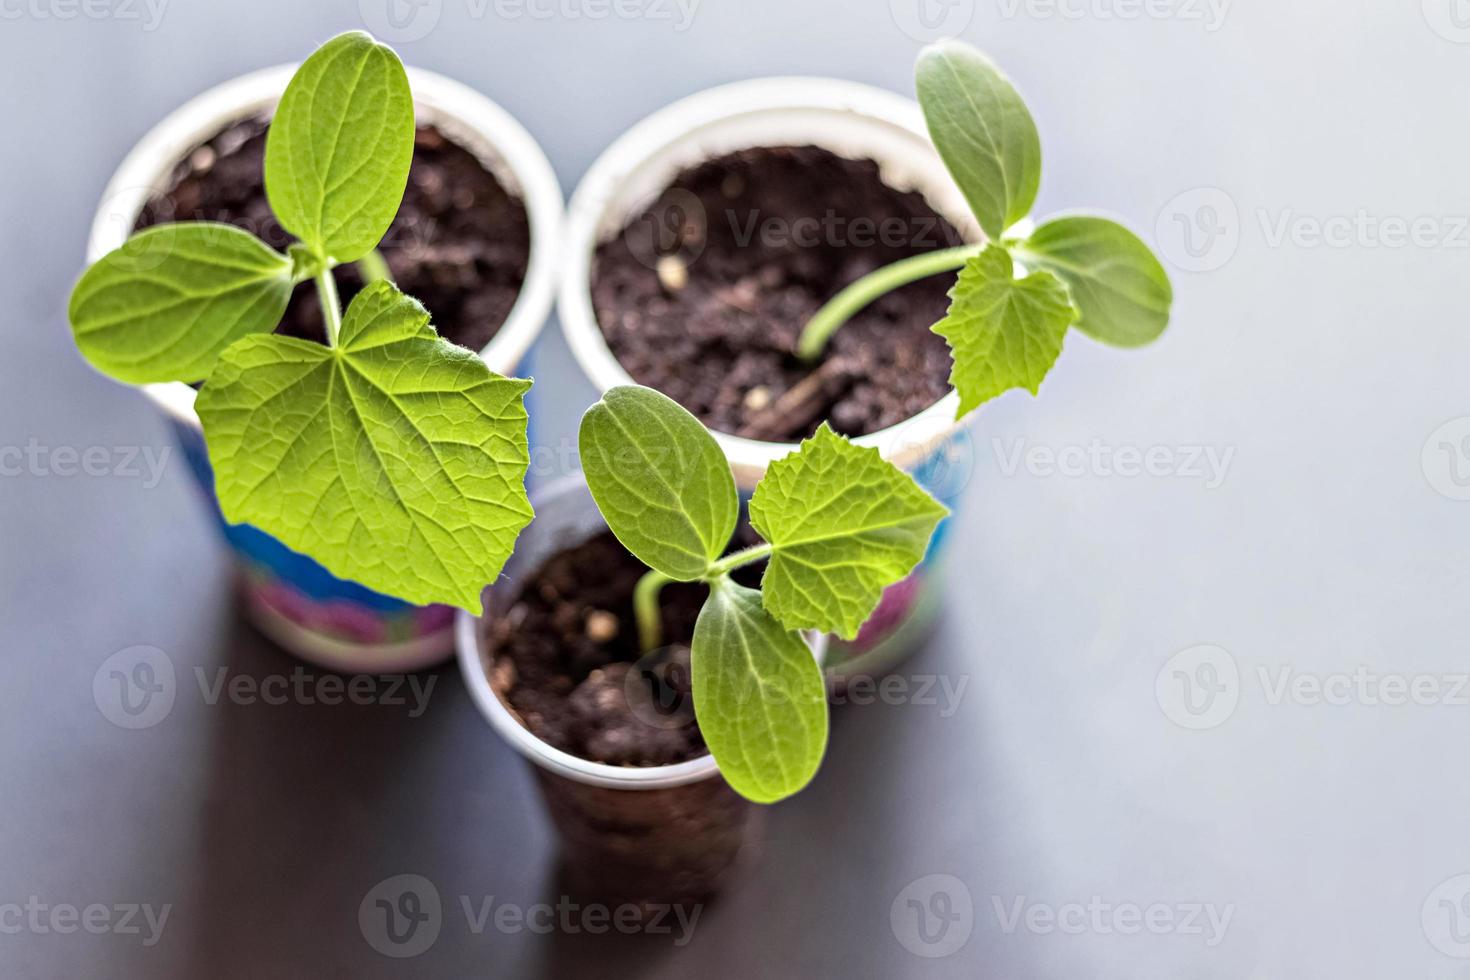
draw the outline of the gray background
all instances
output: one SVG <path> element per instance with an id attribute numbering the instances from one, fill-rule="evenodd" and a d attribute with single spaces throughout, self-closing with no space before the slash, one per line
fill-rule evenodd
<path id="1" fill-rule="evenodd" d="M 1465 691 L 1466 503 L 1456 499 L 1469 426 L 1467 301 L 1470 48 L 1446 1 L 1238 0 L 1219 23 L 1202 3 L 1156 0 L 1140 18 L 1127 0 L 1038 1 L 960 0 L 947 10 L 1018 79 L 1041 125 L 1047 162 L 1038 213 L 1104 204 L 1161 244 L 1178 291 L 1172 329 L 1148 350 L 1118 353 L 1074 335 L 1038 400 L 1016 392 L 986 407 L 975 427 L 948 616 L 937 639 L 902 670 L 967 684 L 956 711 L 910 702 L 838 710 L 827 766 L 808 792 L 771 812 L 761 860 L 748 881 L 700 918 L 693 940 L 470 930 L 458 896 L 524 905 L 558 899 L 552 848 L 527 771 L 477 715 L 452 668 L 440 672 L 426 715 L 387 706 L 207 704 L 193 670 L 266 678 L 296 666 L 236 620 L 224 553 L 178 458 L 161 480 L 26 473 L 0 478 L 0 902 L 171 904 L 161 942 L 145 948 L 139 936 L 0 932 L 0 975 L 22 977 L 567 975 L 904 977 L 1470 977 L 1464 911 L 1470 855 L 1462 748 L 1470 730 Z M 366 25 L 357 2 L 168 0 L 159 20 L 124 0 L 0 2 L 3 353 L 0 357 L 0 446 L 164 448 L 170 437 L 142 397 L 89 372 L 73 350 L 63 314 L 92 209 L 108 174 L 146 128 L 195 92 L 250 69 L 299 58 L 334 32 Z M 713 83 L 771 73 L 830 74 L 910 92 L 914 15 L 907 1 L 703 0 L 685 31 L 656 15 L 595 19 L 575 0 L 550 17 L 459 0 L 430 1 L 437 23 L 402 56 L 490 93 L 541 140 L 568 192 L 601 148 L 648 111 Z M 390 961 L 371 950 L 355 921 L 359 901 L 379 880 L 402 872 L 429 877 L 446 903 L 440 939 L 417 960 Z M 181 677 L 172 713 L 146 731 L 115 728 L 93 702 L 92 679 L 107 656 L 138 643 L 165 650 Z M 1064 933 L 1036 919 L 1006 928 L 1021 897 L 1043 912 L 1075 903 L 1205 905 L 1231 917 L 1222 942 L 1182 929 L 1124 934 L 1106 912 Z M 932 947 L 889 908 L 911 882 L 938 873 L 951 908 L 973 908 L 969 937 L 951 955 L 963 925 Z M 1162 447 L 1155 475 L 1127 476 L 1092 462 L 1069 475 L 1008 461 L 1015 449 L 1089 447 Z M 1353 672 L 1420 683 L 1426 704 L 1385 704 L 1355 688 L 1334 704 L 1276 689 L 1283 675 L 1323 679 Z M 542 438 L 561 440 L 589 398 L 553 324 L 542 341 L 541 378 L 563 388 Z M 1202 674 L 1198 644 L 1218 644 L 1215 702 L 1180 685 Z M 1192 474 L 1189 446 L 1231 453 L 1222 481 Z M 1375 222 L 1416 220 L 1420 238 L 1405 245 Z M 1329 244 L 1311 237 L 1323 223 L 1346 233 Z"/>

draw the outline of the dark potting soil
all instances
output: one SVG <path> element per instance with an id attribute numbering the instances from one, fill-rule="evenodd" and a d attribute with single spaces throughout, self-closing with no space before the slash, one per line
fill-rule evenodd
<path id="1" fill-rule="evenodd" d="M 875 161 L 846 159 L 814 146 L 778 146 L 743 150 L 704 162 L 679 174 L 655 201 L 596 251 L 591 288 L 595 314 L 614 354 L 635 380 L 670 395 L 716 430 L 780 442 L 809 436 L 824 418 L 842 435 L 864 435 L 900 422 L 933 404 L 947 392 L 950 361 L 947 344 L 929 329 L 946 312 L 953 275 L 935 275 L 895 290 L 862 310 L 835 334 L 820 362 L 808 366 L 793 355 L 801 328 L 813 313 L 843 287 L 880 266 L 927 251 L 962 244 L 962 236 L 915 192 L 901 192 L 882 183 Z"/>
<path id="2" fill-rule="evenodd" d="M 661 657 L 640 661 L 641 652 L 632 605 L 633 588 L 646 569 L 607 531 L 577 546 L 554 554 L 522 584 L 518 599 L 503 616 L 487 618 L 487 649 L 493 652 L 488 666 L 492 686 L 531 732 L 553 746 L 583 758 L 612 765 L 647 766 L 678 763 L 705 754 L 706 750 L 693 716 L 689 684 L 689 641 L 707 589 L 697 584 L 670 584 L 661 593 L 665 650 Z"/>
<path id="3" fill-rule="evenodd" d="M 493 337 L 510 313 L 525 277 L 530 253 L 529 219 L 522 202 L 511 196 L 470 151 L 450 140 L 435 127 L 419 127 L 408 183 L 400 210 L 379 248 L 398 287 L 424 304 L 439 335 L 478 352 Z M 192 152 L 176 166 L 166 191 L 149 201 L 135 224 L 137 229 L 170 221 L 205 220 L 225 222 L 247 230 L 281 252 L 294 240 L 276 221 L 265 195 L 263 167 L 268 119 L 255 116 L 231 125 Z M 325 342 L 324 327 L 315 290 L 309 283 L 296 290 L 277 333 Z M 344 306 L 364 284 L 354 264 L 345 264 L 334 270 Z"/>

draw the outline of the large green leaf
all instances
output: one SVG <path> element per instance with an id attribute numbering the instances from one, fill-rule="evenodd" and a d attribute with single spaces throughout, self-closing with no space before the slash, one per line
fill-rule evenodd
<path id="1" fill-rule="evenodd" d="M 916 67 L 916 89 L 933 143 L 988 237 L 997 242 L 1006 229 L 1029 213 L 1040 183 L 1041 155 L 1038 132 L 1025 104 L 1006 76 L 978 50 L 960 41 L 949 40 L 932 45 L 920 52 Z"/>
<path id="2" fill-rule="evenodd" d="M 697 620 L 692 644 L 691 667 L 694 702 L 699 728 L 725 779 L 738 792 L 755 802 L 768 803 L 795 794 L 809 782 L 820 765 L 827 739 L 827 702 L 823 674 L 799 634 L 786 629 L 762 607 L 759 593 L 722 578 L 713 583 L 711 594 Z"/>
<path id="3" fill-rule="evenodd" d="M 924 555 L 933 530 L 948 511 L 904 472 L 882 458 L 876 449 L 857 447 L 824 424 L 793 453 L 771 464 L 750 501 L 750 520 L 754 527 L 774 548 L 761 585 L 765 608 L 790 629 L 820 629 L 852 639 L 873 610 L 885 588 L 906 576 Z"/>
<path id="4" fill-rule="evenodd" d="M 70 298 L 69 317 L 80 353 L 97 369 L 123 382 L 197 381 L 206 377 L 225 348 L 241 337 L 274 329 L 287 306 L 293 285 L 292 262 L 240 229 L 218 223 L 177 223 L 148 228 L 92 265 L 79 280 Z"/>
<path id="5" fill-rule="evenodd" d="M 945 318 L 931 328 L 946 339 L 952 351 L 953 362 L 950 381 L 960 396 L 959 417 L 1011 388 L 1024 388 L 1034 394 L 1060 353 L 1066 331 L 1077 315 L 1063 283 L 1049 271 L 1034 272 L 1021 279 L 1014 278 L 1014 261 L 1002 246 L 991 245 L 966 262 L 950 295 L 952 301 Z"/>
<path id="6" fill-rule="evenodd" d="M 716 441 L 695 417 L 667 396 L 643 386 L 612 387 L 583 417 L 578 438 L 583 470 L 595 501 L 614 534 L 640 561 L 677 580 L 689 581 L 704 576 L 710 563 L 721 555 L 730 541 L 738 514 L 738 496 L 729 464 Z"/>
<path id="7" fill-rule="evenodd" d="M 1076 327 L 1103 342 L 1125 347 L 1141 346 L 1157 338 L 1167 326 L 1173 293 L 1166 271 L 1148 246 L 1128 229 L 1108 219 L 1092 216 L 1070 216 L 1052 219 L 1040 225 L 1016 250 L 1024 263 L 1052 271 L 1066 283 L 1080 315 Z"/>
<path id="8" fill-rule="evenodd" d="M 406 73 L 396 54 L 362 31 L 344 33 L 327 42 L 301 65 L 284 93 L 268 133 L 264 167 L 268 199 L 281 224 L 320 256 L 341 262 L 354 261 L 373 249 L 387 232 L 402 199 L 414 147 L 414 108 Z"/>
<path id="9" fill-rule="evenodd" d="M 337 348 L 276 335 L 246 338 L 227 349 L 197 400 L 223 514 L 232 523 L 249 522 L 319 561 L 335 574 L 415 603 L 445 602 L 479 613 L 481 589 L 497 577 L 520 531 L 533 517 L 523 484 L 528 464 L 527 416 L 521 399 L 531 382 L 498 377 L 476 356 L 437 337 L 422 306 L 384 281 L 361 291 L 345 314 Z"/>

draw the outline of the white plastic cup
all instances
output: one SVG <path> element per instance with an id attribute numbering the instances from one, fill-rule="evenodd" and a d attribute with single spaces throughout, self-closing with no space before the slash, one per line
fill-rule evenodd
<path id="1" fill-rule="evenodd" d="M 613 354 L 597 321 L 590 290 L 593 256 L 599 244 L 620 233 L 629 219 L 657 199 L 678 173 L 704 161 L 746 148 L 781 145 L 817 145 L 845 158 L 875 160 L 884 183 L 899 190 L 916 190 L 969 241 L 981 241 L 981 233 L 963 197 L 929 139 L 918 103 L 887 91 L 848 81 L 823 78 L 763 78 L 710 88 L 665 107 L 637 123 L 603 152 L 579 183 L 569 205 L 563 275 L 558 296 L 558 314 L 568 343 L 581 368 L 599 392 L 635 382 Z M 948 521 L 937 531 L 924 563 L 908 578 L 890 588 L 855 643 L 833 640 L 828 662 L 835 683 L 856 674 L 882 673 L 911 651 L 933 620 L 942 586 L 939 561 Z M 955 421 L 959 398 L 953 390 L 929 408 L 900 423 L 854 440 L 858 445 L 875 447 L 953 508 L 973 465 L 973 450 L 966 423 Z M 715 431 L 744 497 L 751 493 L 771 463 L 798 449 L 795 443 L 761 441 Z"/>
<path id="2" fill-rule="evenodd" d="M 242 569 L 243 597 L 252 620 L 278 644 L 306 661 L 337 671 L 374 673 L 419 670 L 442 662 L 453 653 L 453 610 L 444 606 L 416 606 L 331 575 L 317 563 L 248 525 L 227 526 L 220 522 Z M 464 85 L 429 71 L 407 68 L 419 123 L 432 125 L 475 154 L 510 194 L 521 199 L 527 212 L 531 239 L 527 272 L 512 311 L 481 355 L 493 371 L 509 376 L 520 372 L 549 314 L 559 253 L 564 212 L 562 192 L 547 158 L 529 133 L 499 105 Z M 108 182 L 94 219 L 86 257 L 89 264 L 125 243 L 149 198 L 166 189 L 173 168 L 195 149 L 237 121 L 272 111 L 298 66 L 286 64 L 241 76 L 202 93 L 167 116 L 138 142 Z M 194 408 L 195 390 L 176 382 L 143 385 L 142 390 L 163 411 L 212 507 L 219 513 L 200 422 Z"/>
<path id="3" fill-rule="evenodd" d="M 483 621 L 461 611 L 456 627 L 461 673 L 475 703 L 497 733 L 533 766 L 546 808 L 559 833 L 571 883 L 580 893 L 613 903 L 701 902 L 726 882 L 741 858 L 748 853 L 764 809 L 738 796 L 723 779 L 712 756 L 707 754 L 678 764 L 643 767 L 617 766 L 591 761 L 556 748 L 535 735 L 518 720 L 491 686 Z M 537 516 L 523 534 L 499 581 L 485 593 L 486 617 L 503 616 L 518 598 L 520 586 L 556 552 L 573 547 L 608 528 L 581 476 L 560 479 L 534 495 Z M 819 664 L 826 651 L 827 637 L 812 632 L 805 637 Z"/>

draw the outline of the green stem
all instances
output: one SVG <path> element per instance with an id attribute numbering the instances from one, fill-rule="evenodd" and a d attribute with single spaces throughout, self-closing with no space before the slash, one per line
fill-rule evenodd
<path id="1" fill-rule="evenodd" d="M 664 586 L 674 580 L 663 573 L 650 569 L 642 577 L 635 586 L 633 601 L 635 619 L 643 652 L 650 652 L 663 645 L 662 625 L 659 598 Z M 729 572 L 768 557 L 773 550 L 771 544 L 762 544 L 732 554 L 711 565 L 702 579 L 713 585 Z"/>
<path id="2" fill-rule="evenodd" d="M 742 567 L 764 559 L 772 553 L 773 549 L 772 545 L 766 543 L 742 550 L 729 555 L 710 566 L 704 577 L 705 582 L 711 581 Z"/>
<path id="3" fill-rule="evenodd" d="M 392 282 L 392 276 L 391 271 L 380 251 L 376 249 L 372 249 L 357 261 L 356 265 L 366 284 L 378 281 Z"/>
<path id="4" fill-rule="evenodd" d="M 657 570 L 649 570 L 639 581 L 635 588 L 633 600 L 634 610 L 641 647 L 644 653 L 653 651 L 662 645 L 662 627 L 659 598 L 663 586 L 673 580 Z"/>
<path id="5" fill-rule="evenodd" d="M 831 336 L 856 313 L 878 298 L 908 283 L 942 272 L 960 268 L 967 260 L 981 252 L 984 244 L 971 244 L 919 254 L 880 268 L 851 283 L 819 309 L 807 323 L 800 336 L 797 353 L 805 361 L 813 361 L 819 357 Z"/>
<path id="6" fill-rule="evenodd" d="M 326 332 L 329 346 L 335 348 L 338 343 L 338 335 L 340 331 L 342 317 L 339 298 L 334 278 L 330 268 L 317 273 L 315 281 L 326 326 Z"/>

